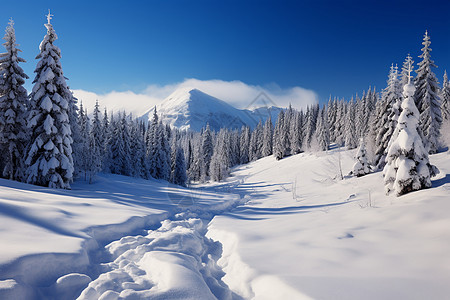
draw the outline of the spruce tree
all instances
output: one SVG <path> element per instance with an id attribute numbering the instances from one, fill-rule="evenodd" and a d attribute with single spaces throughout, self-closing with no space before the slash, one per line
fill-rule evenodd
<path id="1" fill-rule="evenodd" d="M 173 167 L 171 176 L 172 180 L 173 183 L 178 185 L 185 186 L 187 181 L 186 170 L 185 159 L 183 151 L 180 147 L 176 147 L 175 154 L 174 166 Z"/>
<path id="2" fill-rule="evenodd" d="M 209 170 L 210 166 L 211 158 L 213 154 L 213 145 L 212 136 L 209 124 L 207 124 L 206 129 L 203 131 L 202 138 L 201 148 L 203 157 L 203 161 L 205 165 L 206 176 L 209 177 Z"/>
<path id="3" fill-rule="evenodd" d="M 374 166 L 375 165 L 380 169 L 384 168 L 387 149 L 393 133 L 397 125 L 397 121 L 400 114 L 400 108 L 402 97 L 400 93 L 398 74 L 397 68 L 392 63 L 390 70 L 387 83 L 387 87 L 382 91 L 381 107 L 379 111 L 378 121 L 376 127 L 376 139 L 375 143 L 376 147 Z"/>
<path id="4" fill-rule="evenodd" d="M 288 138 L 287 134 L 287 130 L 284 127 L 285 122 L 284 119 L 284 113 L 285 112 L 281 111 L 278 116 L 274 132 L 273 143 L 273 154 L 277 160 L 279 160 L 286 156 L 286 139 Z"/>
<path id="5" fill-rule="evenodd" d="M 443 86 L 441 90 L 441 105 L 442 117 L 443 121 L 449 122 L 450 120 L 450 83 L 447 74 L 445 70 L 442 86 Z"/>
<path id="6" fill-rule="evenodd" d="M 324 151 L 328 150 L 329 142 L 330 144 L 329 132 L 329 128 L 327 114 L 326 107 L 322 107 L 320 111 L 317 123 L 316 137 L 318 144 L 319 149 L 320 151 Z"/>
<path id="7" fill-rule="evenodd" d="M 250 134 L 250 129 L 247 125 L 241 129 L 240 144 L 240 148 L 239 146 L 240 152 L 240 162 L 241 164 L 245 164 L 249 162 L 250 160 L 249 156 L 250 140 L 251 132 Z"/>
<path id="8" fill-rule="evenodd" d="M 262 152 L 262 156 L 264 157 L 272 155 L 273 151 L 273 126 L 271 118 L 270 114 L 264 125 L 263 132 L 263 137 Z"/>
<path id="9" fill-rule="evenodd" d="M 61 54 L 60 49 L 52 43 L 56 42 L 57 36 L 50 22 L 51 16 L 49 12 L 48 23 L 44 25 L 47 29 L 47 33 L 40 45 L 40 54 L 35 58 L 40 59 L 35 70 L 36 77 L 33 81 L 34 85 L 31 95 L 30 111 L 27 118 L 27 122 L 31 132 L 30 143 L 27 150 L 25 163 L 27 167 L 25 180 L 29 183 L 56 188 L 70 188 L 70 183 L 73 178 L 72 139 L 71 126 L 69 116 L 69 104 L 73 97 L 66 83 L 60 62 Z"/>
<path id="10" fill-rule="evenodd" d="M 415 88 L 409 78 L 409 83 L 403 87 L 403 100 L 401 105 L 402 111 L 399 117 L 397 125 L 388 149 L 386 164 L 383 171 L 386 192 L 395 191 L 397 196 L 399 196 L 415 190 L 431 187 L 431 182 L 430 177 L 435 175 L 438 171 L 436 167 L 432 166 L 429 162 L 428 155 L 420 134 L 421 129 L 419 112 L 415 104 L 414 98 Z M 411 67 L 408 71 L 411 72 Z"/>
<path id="11" fill-rule="evenodd" d="M 347 105 L 345 120 L 344 129 L 344 143 L 346 148 L 348 149 L 352 149 L 356 148 L 357 139 L 356 132 L 356 123 L 355 116 L 356 106 L 353 97 L 352 97 L 350 101 Z"/>
<path id="12" fill-rule="evenodd" d="M 27 92 L 23 85 L 28 77 L 23 70 L 18 64 L 26 61 L 17 55 L 20 51 L 17 47 L 13 20 L 11 18 L 4 37 L 5 43 L 6 53 L 0 54 L 0 141 L 1 145 L 0 149 L 3 162 L 0 165 L 3 169 L 2 175 L 13 180 L 18 180 L 22 177 L 23 165 L 24 145 L 27 139 L 27 133 L 25 116 L 28 103 Z"/>
<path id="13" fill-rule="evenodd" d="M 356 162 L 353 167 L 353 175 L 359 177 L 366 175 L 370 173 L 370 167 L 369 163 L 365 146 L 364 138 L 360 138 L 360 145 L 357 151 L 356 158 Z"/>
<path id="14" fill-rule="evenodd" d="M 418 57 L 422 58 L 422 61 L 418 63 L 419 67 L 417 71 L 417 76 L 415 80 L 416 91 L 415 92 L 415 97 L 420 116 L 423 132 L 426 139 L 428 149 L 430 154 L 436 153 L 439 147 L 440 128 L 442 123 L 438 83 L 435 75 L 431 69 L 436 67 L 430 55 L 431 50 L 430 45 L 431 44 L 428 32 L 425 32 L 424 38 L 422 44 L 424 47 L 422 49 L 422 54 Z"/>

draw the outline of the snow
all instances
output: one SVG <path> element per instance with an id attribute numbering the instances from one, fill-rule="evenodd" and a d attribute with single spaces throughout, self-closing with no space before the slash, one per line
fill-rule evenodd
<path id="1" fill-rule="evenodd" d="M 197 185 L 192 189 L 182 188 L 160 180 L 145 180 L 115 175 L 99 175 L 94 183 L 75 182 L 70 190 L 54 190 L 0 179 L 0 236 L 2 243 L 0 254 L 0 299 L 37 299 L 44 298 L 67 299 L 117 299 L 121 298 L 186 299 L 445 299 L 450 292 L 450 200 L 450 161 L 447 152 L 430 156 L 430 161 L 441 169 L 441 174 L 433 182 L 433 187 L 398 197 L 384 195 L 382 172 L 377 172 L 361 177 L 346 176 L 341 181 L 339 173 L 349 174 L 353 167 L 356 150 L 343 151 L 337 150 L 291 156 L 278 161 L 272 156 L 232 169 L 232 175 L 226 182 Z"/>
<path id="2" fill-rule="evenodd" d="M 181 210 L 184 202 L 189 201 L 190 209 L 204 211 L 221 210 L 233 205 L 239 199 L 235 195 L 215 194 L 205 191 L 194 192 L 157 180 L 143 180 L 115 175 L 100 175 L 92 186 L 83 182 L 75 182 L 70 190 L 56 190 L 0 179 L 0 238 L 2 242 L 2 248 L 0 252 L 0 280 L 17 280 L 19 288 L 14 288 L 19 294 L 26 287 L 32 286 L 35 294 L 39 286 L 55 286 L 44 293 L 63 293 L 56 291 L 66 284 L 72 286 L 73 290 L 81 292 L 80 286 L 71 281 L 83 281 L 82 288 L 86 287 L 86 276 L 95 275 L 97 267 L 92 266 L 93 261 L 105 259 L 101 254 L 103 245 L 128 234 L 132 234 L 155 225 Z M 11 294 L 13 287 L 7 289 L 3 282 L 0 286 L 0 298 Z M 77 279 L 57 279 L 70 273 L 81 273 L 83 278 Z"/>
<path id="3" fill-rule="evenodd" d="M 360 178 L 348 177 L 341 181 L 337 180 L 339 158 L 343 166 L 343 173 L 347 174 L 352 168 L 355 151 L 314 155 L 301 154 L 277 161 L 271 156 L 236 169 L 227 184 L 216 185 L 216 189 L 234 186 L 232 192 L 245 194 L 248 202 L 228 213 L 214 217 L 209 226 L 207 236 L 222 243 L 224 252 L 218 263 L 226 274 L 223 280 L 233 291 L 247 299 L 301 299 L 309 297 L 319 299 L 440 299 L 448 298 L 450 274 L 450 190 L 450 162 L 448 154 L 444 153 L 431 156 L 432 163 L 444 171 L 433 183 L 433 188 L 412 193 L 401 197 L 385 196 L 383 192 L 383 179 L 380 171 Z M 292 293 L 296 296 L 280 296 L 284 293 Z M 268 290 L 277 294 L 268 297 Z"/>
<path id="4" fill-rule="evenodd" d="M 188 87 L 183 87 L 177 89 L 157 106 L 157 112 L 164 124 L 169 124 L 182 130 L 191 129 L 189 130 L 201 131 L 208 123 L 213 131 L 218 131 L 224 127 L 226 128 L 239 129 L 244 125 L 254 128 L 261 119 L 263 123 L 270 114 L 273 120 L 276 120 L 278 114 L 281 109 L 275 107 L 265 108 L 265 107 L 252 110 L 240 110 L 221 100 L 205 93 L 197 89 Z M 149 121 L 153 114 L 153 108 L 151 108 L 141 117 Z"/>

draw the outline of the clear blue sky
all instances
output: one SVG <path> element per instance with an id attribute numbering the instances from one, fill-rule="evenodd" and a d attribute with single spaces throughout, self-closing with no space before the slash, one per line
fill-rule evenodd
<path id="1" fill-rule="evenodd" d="M 39 45 L 45 33 L 45 15 L 49 7 L 55 16 L 52 22 L 59 37 L 57 44 L 62 50 L 64 71 L 71 88 L 103 93 L 115 90 L 141 91 L 149 84 L 167 84 L 181 81 L 185 78 L 236 80 L 263 86 L 275 83 L 283 87 L 299 86 L 316 91 L 323 102 L 330 94 L 347 98 L 371 85 L 384 89 L 389 67 L 392 62 L 401 64 L 408 52 L 418 61 L 423 34 L 428 28 L 432 43 L 432 56 L 439 67 L 436 72 L 441 82 L 444 68 L 450 69 L 450 1 L 312 1 L 171 1 L 80 1 L 10 1 L 2 3 L 0 11 L 0 26 L 6 27 L 10 16 L 16 21 L 16 35 L 27 63 L 21 65 L 32 79 Z"/>

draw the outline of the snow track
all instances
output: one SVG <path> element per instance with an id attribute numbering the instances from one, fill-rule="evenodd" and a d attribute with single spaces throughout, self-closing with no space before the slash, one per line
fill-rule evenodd
<path id="1" fill-rule="evenodd" d="M 104 272 L 84 289 L 78 299 L 217 299 L 238 299 L 221 279 L 225 274 L 217 265 L 217 261 L 222 255 L 222 245 L 206 237 L 206 227 L 211 218 L 201 219 L 197 214 L 185 212 L 175 215 L 174 220 L 165 219 L 157 230 L 149 230 L 146 235 L 127 236 L 111 243 L 105 247 L 112 257 L 114 261 L 102 265 Z"/>

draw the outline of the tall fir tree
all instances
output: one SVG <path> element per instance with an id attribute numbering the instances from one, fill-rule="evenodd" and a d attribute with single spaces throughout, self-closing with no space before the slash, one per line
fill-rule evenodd
<path id="1" fill-rule="evenodd" d="M 240 144 L 240 162 L 241 164 L 245 164 L 249 162 L 250 160 L 249 156 L 250 140 L 251 135 L 249 126 L 246 126 L 241 129 Z"/>
<path id="2" fill-rule="evenodd" d="M 211 159 L 213 152 L 214 145 L 213 144 L 212 136 L 209 124 L 207 124 L 206 129 L 203 131 L 202 138 L 201 148 L 203 157 L 203 161 L 205 165 L 206 176 L 209 177 L 209 171 Z"/>
<path id="3" fill-rule="evenodd" d="M 30 143 L 27 150 L 25 163 L 27 167 L 25 180 L 29 183 L 56 188 L 70 188 L 70 184 L 73 179 L 72 138 L 71 125 L 69 117 L 69 104 L 74 99 L 67 85 L 60 62 L 61 54 L 60 49 L 52 43 L 56 42 L 57 36 L 50 22 L 51 16 L 49 12 L 48 23 L 44 25 L 47 29 L 47 33 L 40 45 L 40 54 L 35 58 L 40 59 L 35 70 L 36 77 L 33 81 L 34 85 L 31 95 L 30 109 L 27 119 L 28 126 L 31 131 Z"/>
<path id="4" fill-rule="evenodd" d="M 428 149 L 430 154 L 436 153 L 439 147 L 440 129 L 442 122 L 439 93 L 439 86 L 435 75 L 431 69 L 436 67 L 436 66 L 431 58 L 430 38 L 426 30 L 422 44 L 423 46 L 422 53 L 419 57 L 423 60 L 417 64 L 420 66 L 416 72 L 417 76 L 415 82 L 416 89 L 415 94 L 416 103 L 420 114 L 420 119 L 424 135 L 426 139 Z"/>
<path id="5" fill-rule="evenodd" d="M 381 169 L 384 167 L 387 153 L 387 149 L 393 133 L 397 125 L 397 121 L 400 114 L 400 108 L 402 97 L 400 93 L 400 83 L 398 77 L 398 70 L 392 63 L 390 70 L 387 83 L 387 87 L 382 91 L 382 98 L 380 103 L 381 107 L 378 111 L 378 118 L 376 126 L 376 139 L 375 143 L 376 147 L 374 165 Z"/>
<path id="6" fill-rule="evenodd" d="M 266 120 L 263 130 L 263 135 L 262 152 L 262 156 L 264 157 L 272 155 L 273 151 L 273 126 L 271 117 L 269 114 L 269 116 Z"/>
<path id="7" fill-rule="evenodd" d="M 443 121 L 449 122 L 450 120 L 450 83 L 447 74 L 445 70 L 444 74 L 441 92 L 441 105 L 442 117 Z"/>
<path id="8" fill-rule="evenodd" d="M 355 121 L 356 113 L 356 105 L 354 101 L 353 97 L 347 105 L 347 111 L 345 121 L 345 127 L 344 133 L 345 141 L 345 145 L 347 149 L 352 149 L 356 148 L 357 144 L 356 125 L 356 119 Z"/>
<path id="9" fill-rule="evenodd" d="M 21 179 L 23 171 L 23 164 L 24 146 L 27 140 L 26 113 L 28 102 L 27 92 L 23 85 L 28 77 L 19 65 L 20 62 L 25 62 L 25 60 L 17 55 L 21 52 L 17 47 L 13 20 L 11 18 L 4 37 L 6 52 L 0 55 L 0 143 L 2 175 L 13 180 L 17 180 Z"/>
<path id="10" fill-rule="evenodd" d="M 435 175 L 439 171 L 435 167 L 430 164 L 427 152 L 421 136 L 420 115 L 414 100 L 415 88 L 411 81 L 411 74 L 409 81 L 403 88 L 403 100 L 401 105 L 402 111 L 399 117 L 397 125 L 388 149 L 386 164 L 383 171 L 386 192 L 395 191 L 397 196 L 421 189 L 431 187 L 431 181 L 430 177 Z M 409 74 L 412 71 L 410 67 Z"/>
<path id="11" fill-rule="evenodd" d="M 320 151 L 324 151 L 328 150 L 328 147 L 330 142 L 328 121 L 326 107 L 322 107 L 320 110 L 318 119 L 317 123 L 316 136 L 318 144 L 319 149 Z"/>

